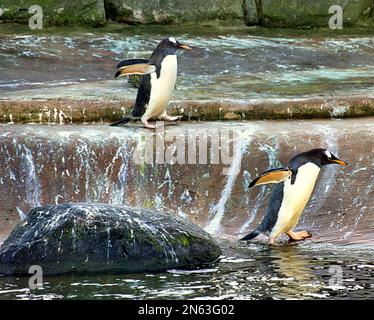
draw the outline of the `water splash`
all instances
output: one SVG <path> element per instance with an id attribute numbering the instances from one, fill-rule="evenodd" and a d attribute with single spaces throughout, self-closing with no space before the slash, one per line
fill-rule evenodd
<path id="1" fill-rule="evenodd" d="M 17 205 L 16 209 L 19 215 L 21 221 L 25 220 L 27 217 L 27 216 Z"/>
<path id="2" fill-rule="evenodd" d="M 115 185 L 111 184 L 112 188 L 111 190 L 112 196 L 111 204 L 125 204 L 125 199 L 124 197 L 128 174 L 128 167 L 131 150 L 129 150 L 128 143 L 124 142 L 118 142 L 121 144 L 112 160 L 111 164 L 107 167 L 105 177 L 104 179 L 107 180 L 111 173 L 114 165 L 117 160 L 121 158 L 121 163 L 120 168 L 117 175 L 118 181 Z M 109 183 L 107 187 L 107 193 L 109 190 Z"/>
<path id="3" fill-rule="evenodd" d="M 32 153 L 25 145 L 23 145 L 24 151 L 22 158 L 22 164 L 26 175 L 25 179 L 26 199 L 30 207 L 36 207 L 41 205 L 40 198 L 41 200 L 41 189 L 39 180 L 37 176 L 35 167 L 34 160 Z"/>
<path id="4" fill-rule="evenodd" d="M 211 213 L 215 215 L 208 224 L 205 229 L 208 233 L 214 234 L 219 233 L 220 229 L 220 225 L 222 220 L 224 216 L 226 204 L 230 198 L 232 190 L 239 172 L 243 155 L 250 143 L 251 139 L 245 138 L 239 136 L 234 152 L 234 156 L 231 165 L 229 169 L 225 186 L 221 194 L 221 197 L 218 203 L 212 208 Z"/>

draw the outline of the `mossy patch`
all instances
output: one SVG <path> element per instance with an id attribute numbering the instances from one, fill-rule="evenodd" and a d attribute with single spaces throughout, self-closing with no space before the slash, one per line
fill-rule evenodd
<path id="1" fill-rule="evenodd" d="M 188 237 L 184 234 L 182 234 L 179 238 L 180 243 L 184 246 L 187 247 L 190 245 L 190 242 Z"/>
<path id="2" fill-rule="evenodd" d="M 103 0 L 98 1 L 94 0 L 69 1 L 67 0 L 40 0 L 36 1 L 30 0 L 20 0 L 16 1 L 10 0 L 2 0 L 1 5 L 4 12 L 1 18 L 7 22 L 16 22 L 24 24 L 28 24 L 29 19 L 33 14 L 29 12 L 29 8 L 34 5 L 39 5 L 43 11 L 43 26 L 62 26 L 80 24 L 95 27 L 103 26 L 106 22 L 104 4 Z"/>
<path id="3" fill-rule="evenodd" d="M 363 96 L 364 97 L 310 98 L 294 101 L 286 101 L 279 103 L 268 101 L 257 103 L 252 102 L 236 104 L 232 102 L 210 102 L 188 101 L 180 102 L 170 108 L 170 115 L 181 115 L 180 110 L 183 109 L 183 120 L 219 121 L 267 119 L 297 119 L 330 118 L 337 106 L 346 106 L 349 111 L 340 117 L 358 117 L 374 115 L 374 99 Z M 24 123 L 57 124 L 113 122 L 122 118 L 124 112 L 128 114 L 132 106 L 131 101 L 125 104 L 117 102 L 70 101 L 52 100 L 40 102 L 34 101 L 0 101 L 0 123 Z M 154 177 L 161 174 L 155 167 L 153 173 Z M 145 174 L 146 167 L 140 167 L 140 172 Z"/>

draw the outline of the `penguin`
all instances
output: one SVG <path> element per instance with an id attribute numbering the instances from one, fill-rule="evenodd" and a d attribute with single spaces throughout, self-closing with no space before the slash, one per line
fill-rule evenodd
<path id="1" fill-rule="evenodd" d="M 298 223 L 299 219 L 307 204 L 311 196 L 319 174 L 323 166 L 331 164 L 336 164 L 344 166 L 349 165 L 344 161 L 339 159 L 332 154 L 329 150 L 321 148 L 317 148 L 295 155 L 289 162 L 285 168 L 277 168 L 266 171 L 256 178 L 249 184 L 249 188 L 260 185 L 269 184 L 276 184 L 271 194 L 269 204 L 261 224 L 253 231 L 241 239 L 241 241 L 247 241 L 252 239 L 263 233 L 269 236 L 269 244 L 274 245 L 277 237 L 284 233 L 290 238 L 290 241 L 300 241 L 312 236 L 309 232 L 305 231 L 294 232 L 293 229 Z"/>
<path id="2" fill-rule="evenodd" d="M 177 58 L 176 54 L 179 49 L 192 50 L 188 45 L 182 44 L 172 37 L 169 37 L 162 40 L 157 46 L 151 55 L 149 60 L 143 59 L 131 59 L 120 62 L 117 66 L 118 70 L 115 75 L 115 78 L 136 74 L 140 75 L 144 75 L 141 80 L 138 90 L 136 100 L 131 115 L 111 124 L 111 126 L 119 126 L 125 124 L 131 120 L 140 118 L 145 128 L 155 129 L 157 127 L 147 123 L 150 118 L 157 118 L 168 121 L 180 120 L 181 116 L 172 117 L 166 114 L 166 110 L 172 93 L 175 86 L 177 75 Z"/>

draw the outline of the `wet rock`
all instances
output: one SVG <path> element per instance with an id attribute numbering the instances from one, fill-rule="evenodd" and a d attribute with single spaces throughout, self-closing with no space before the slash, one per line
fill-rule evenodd
<path id="1" fill-rule="evenodd" d="M 343 10 L 343 26 L 347 26 L 359 24 L 369 17 L 373 4 L 373 0 L 318 0 L 314 1 L 298 0 L 262 0 L 262 23 L 264 26 L 275 27 L 328 27 L 329 18 L 333 15 L 329 13 L 330 6 L 335 5 L 341 6 Z"/>
<path id="2" fill-rule="evenodd" d="M 170 268 L 193 267 L 214 262 L 221 255 L 221 249 L 211 236 L 197 226 L 168 214 L 146 210 L 137 210 L 127 207 L 102 204 L 65 204 L 45 206 L 33 209 L 25 220 L 18 224 L 0 249 L 0 274 L 27 274 L 31 265 L 41 265 L 44 274 L 57 274 L 71 272 L 115 272 L 128 273 L 165 270 Z"/>
<path id="3" fill-rule="evenodd" d="M 255 25 L 260 23 L 261 16 L 261 12 L 260 11 L 261 7 L 260 0 L 245 0 L 243 4 L 244 11 L 245 15 L 245 20 L 247 25 Z"/>
<path id="4" fill-rule="evenodd" d="M 275 101 L 271 99 L 264 99 L 260 101 L 243 101 L 239 103 L 235 101 L 174 101 L 169 105 L 170 115 L 183 115 L 187 119 L 211 121 L 241 119 L 249 120 L 262 119 L 285 119 L 340 118 L 374 116 L 374 97 L 365 95 L 358 96 L 343 96 L 317 97 L 293 99 L 284 99 L 284 101 Z M 0 100 L 0 123 L 8 124 L 41 123 L 49 124 L 92 123 L 113 122 L 130 113 L 134 103 L 133 99 L 124 99 L 120 101 L 100 100 L 78 100 L 50 99 L 46 96 L 45 100 L 38 99 L 30 100 Z M 134 86 L 138 85 L 134 82 Z"/>
<path id="5" fill-rule="evenodd" d="M 139 24 L 158 23 L 162 24 L 171 23 L 189 23 L 218 20 L 233 21 L 237 20 L 243 23 L 244 19 L 243 0 L 209 0 L 205 1 L 191 0 L 179 0 L 175 1 L 171 0 L 163 1 L 131 0 L 107 0 L 105 4 L 108 18 L 112 20 L 132 24 Z"/>
<path id="6" fill-rule="evenodd" d="M 17 22 L 27 24 L 30 18 L 33 14 L 28 12 L 30 7 L 36 4 L 42 7 L 43 13 L 43 25 L 62 25 L 81 24 L 93 26 L 103 26 L 106 22 L 106 18 L 104 4 L 104 0 L 83 0 L 79 1 L 57 0 L 44 0 L 40 1 L 28 0 L 17 1 L 11 0 L 4 0 L 0 2 L 3 10 L 2 20 L 9 22 Z"/>
<path id="7" fill-rule="evenodd" d="M 230 112 L 226 112 L 223 117 L 224 120 L 240 120 L 241 116 L 240 118 L 240 115 L 236 114 L 235 112 L 229 111 Z"/>

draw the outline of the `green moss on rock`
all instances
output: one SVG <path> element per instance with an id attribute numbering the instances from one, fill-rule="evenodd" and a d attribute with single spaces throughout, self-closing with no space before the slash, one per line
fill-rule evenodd
<path id="1" fill-rule="evenodd" d="M 358 117 L 374 115 L 374 98 L 362 97 L 354 97 L 308 98 L 304 100 L 288 101 L 277 103 L 271 101 L 242 103 L 214 101 L 213 102 L 185 101 L 170 105 L 169 114 L 174 115 L 183 115 L 183 120 L 220 121 L 266 119 L 297 119 L 330 118 L 333 113 L 339 117 Z M 124 102 L 110 101 L 70 101 L 56 100 L 40 101 L 35 100 L 31 101 L 0 101 L 0 123 L 38 123 L 57 124 L 113 122 L 130 113 L 133 102 L 129 100 Z M 336 110 L 340 110 L 341 106 L 345 106 L 350 111 L 340 115 Z M 145 174 L 146 167 L 140 167 L 140 173 Z M 156 177 L 159 173 L 155 167 L 153 173 Z"/>
<path id="2" fill-rule="evenodd" d="M 39 5 L 43 11 L 43 26 L 50 26 L 54 25 L 61 26 L 76 24 L 88 25 L 95 27 L 102 26 L 106 23 L 106 19 L 104 5 L 104 0 L 83 0 L 79 1 L 57 0 L 40 0 L 36 1 L 32 0 L 20 0 L 16 1 L 12 0 L 4 0 L 0 2 L 4 13 L 1 18 L 2 20 L 27 24 L 30 18 L 33 14 L 29 12 L 29 8 L 33 5 Z"/>
<path id="3" fill-rule="evenodd" d="M 245 15 L 245 20 L 247 25 L 256 25 L 260 23 L 261 17 L 261 6 L 259 0 L 244 0 L 243 5 L 243 7 Z"/>
<path id="4" fill-rule="evenodd" d="M 189 238 L 185 235 L 181 235 L 179 240 L 180 242 L 183 246 L 188 247 L 190 243 Z"/>
<path id="5" fill-rule="evenodd" d="M 158 1 L 136 0 L 106 0 L 106 6 L 110 13 L 111 19 L 114 20 L 131 24 L 147 24 L 151 23 L 166 24 L 174 23 L 178 24 L 183 23 L 190 23 L 219 20 L 226 21 L 244 21 L 243 0 L 209 0 L 205 1 L 195 0 L 168 0 Z"/>
<path id="6" fill-rule="evenodd" d="M 368 18 L 373 7 L 373 0 L 317 0 L 313 1 L 303 0 L 262 0 L 262 19 L 263 25 L 271 27 L 300 27 L 304 28 L 317 27 L 328 27 L 329 18 L 333 15 L 329 13 L 330 6 L 335 5 L 341 6 L 343 11 L 343 26 L 359 25 Z"/>

